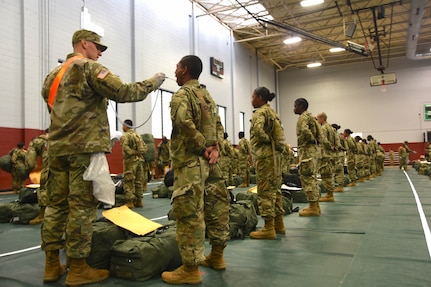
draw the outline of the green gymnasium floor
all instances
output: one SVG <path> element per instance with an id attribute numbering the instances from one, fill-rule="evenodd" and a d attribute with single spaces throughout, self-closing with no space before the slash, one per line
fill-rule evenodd
<path id="1" fill-rule="evenodd" d="M 275 241 L 262 241 L 249 239 L 229 241 L 225 253 L 227 268 L 224 272 L 201 267 L 203 282 L 200 286 L 271 287 L 283 286 L 308 287 L 360 287 L 381 286 L 385 287 L 408 286 L 431 286 L 430 232 L 427 220 L 431 219 L 431 180 L 412 169 L 405 173 L 397 168 L 387 168 L 382 176 L 346 189 L 344 193 L 337 193 L 335 203 L 321 203 L 322 215 L 316 218 L 302 218 L 296 213 L 286 216 L 284 220 L 288 233 L 284 236 L 278 235 Z M 6 224 L 0 224 L 0 286 L 10 287 L 21 286 L 43 286 L 44 253 L 40 249 L 40 226 Z M 144 198 L 144 208 L 134 210 L 149 218 L 162 223 L 167 221 L 166 214 L 170 208 L 168 199 L 152 199 L 149 192 Z M 169 286 L 157 278 L 142 282 L 127 281 L 110 277 L 107 281 L 87 286 Z M 0 194 L 0 202 L 7 202 L 16 199 L 17 195 Z M 56 283 L 46 286 L 64 286 L 65 276 Z M 152 182 L 149 186 L 149 190 L 158 183 Z M 259 219 L 258 227 L 263 226 L 263 220 Z M 293 204 L 302 208 L 308 204 Z M 235 193 L 243 190 L 236 188 Z"/>

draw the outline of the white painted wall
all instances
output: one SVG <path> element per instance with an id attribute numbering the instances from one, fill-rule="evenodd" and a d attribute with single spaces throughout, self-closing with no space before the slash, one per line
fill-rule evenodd
<path id="1" fill-rule="evenodd" d="M 423 103 L 431 103 L 431 60 L 415 61 L 404 59 L 390 60 L 387 72 L 396 72 L 398 84 L 388 85 L 386 93 L 382 93 L 379 87 L 369 87 L 369 76 L 379 74 L 373 67 L 372 63 L 366 63 L 333 67 L 321 67 L 317 69 L 292 70 L 279 73 L 281 118 L 285 126 L 287 141 L 296 146 L 296 126 L 297 116 L 293 112 L 293 103 L 296 98 L 302 97 L 307 99 L 309 103 L 309 110 L 315 115 L 320 112 L 326 112 L 328 116 L 328 122 L 340 124 L 342 130 L 349 128 L 355 132 L 362 132 L 365 136 L 370 134 L 379 141 L 383 143 L 397 143 L 406 140 L 413 142 L 421 142 L 423 138 L 423 132 L 431 129 L 431 122 L 423 120 Z"/>
<path id="2" fill-rule="evenodd" d="M 325 110 L 331 123 L 335 122 L 342 126 L 364 134 L 371 134 L 384 144 L 406 140 L 414 142 L 423 140 L 423 132 L 431 130 L 431 122 L 423 121 L 423 105 L 430 102 L 431 61 L 409 61 L 405 59 L 391 60 L 388 72 L 397 72 L 398 84 L 389 86 L 385 94 L 369 86 L 369 76 L 377 73 L 371 63 L 330 67 L 323 66 L 319 69 L 287 70 L 275 74 L 274 69 L 257 58 L 257 54 L 246 49 L 232 38 L 229 30 L 210 17 L 205 15 L 188 0 L 92 0 L 85 2 L 93 22 L 104 29 L 103 41 L 110 47 L 99 60 L 126 82 L 145 79 L 160 71 L 173 78 L 176 64 L 183 55 L 192 54 L 200 56 L 204 64 L 204 70 L 200 79 L 208 88 L 218 104 L 227 108 L 227 131 L 232 142 L 238 143 L 239 112 L 245 112 L 246 136 L 249 136 L 250 119 L 252 115 L 251 94 L 256 87 L 265 86 L 278 95 L 271 104 L 279 113 L 285 127 L 287 141 L 293 145 L 297 144 L 295 130 L 297 118 L 293 113 L 293 101 L 299 97 L 306 97 L 310 103 L 310 111 L 316 113 Z M 49 125 L 49 117 L 40 95 L 41 86 L 47 73 L 55 67 L 59 58 L 63 59 L 72 51 L 71 40 L 73 32 L 80 28 L 82 0 L 59 0 L 55 1 L 37 0 L 30 1 L 2 0 L 0 4 L 0 32 L 2 36 L 2 47 L 0 51 L 0 84 L 2 88 L 0 95 L 0 127 L 44 129 Z M 142 123 L 148 118 L 152 107 L 149 99 L 140 103 L 119 105 L 119 115 L 121 119 L 130 118 L 137 124 Z M 225 78 L 219 79 L 210 75 L 209 68 L 210 57 L 216 57 L 224 62 Z M 167 79 L 161 88 L 174 92 L 179 88 L 175 81 Z M 151 133 L 151 119 L 148 124 L 138 129 L 139 133 Z"/>

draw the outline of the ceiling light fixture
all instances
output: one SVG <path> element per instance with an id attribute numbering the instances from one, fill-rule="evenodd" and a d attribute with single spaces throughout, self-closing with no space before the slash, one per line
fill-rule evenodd
<path id="1" fill-rule="evenodd" d="M 305 1 L 301 1 L 300 3 L 302 7 L 307 7 L 321 4 L 325 1 L 323 0 L 303 0 Z"/>
<path id="2" fill-rule="evenodd" d="M 307 64 L 307 67 L 310 68 L 320 67 L 322 64 L 319 62 L 315 62 Z"/>
<path id="3" fill-rule="evenodd" d="M 283 43 L 289 45 L 289 44 L 293 44 L 301 41 L 302 39 L 300 37 L 294 36 L 296 37 L 291 37 L 284 40 Z"/>
<path id="4" fill-rule="evenodd" d="M 333 53 L 345 51 L 345 48 L 337 47 L 335 47 L 328 50 L 332 53 Z"/>

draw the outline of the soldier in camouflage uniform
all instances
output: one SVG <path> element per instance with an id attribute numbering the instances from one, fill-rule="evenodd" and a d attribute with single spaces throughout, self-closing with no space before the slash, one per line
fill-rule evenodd
<path id="1" fill-rule="evenodd" d="M 239 186 L 241 188 L 250 186 L 250 160 L 251 148 L 250 143 L 244 136 L 244 132 L 239 132 L 238 136 L 239 136 L 240 141 L 239 142 L 238 148 L 239 152 L 239 171 L 242 182 Z"/>
<path id="2" fill-rule="evenodd" d="M 225 269 L 223 253 L 229 234 L 229 208 L 230 196 L 225 185 L 220 167 L 217 163 L 219 155 L 218 147 L 222 140 L 223 131 L 218 114 L 217 106 L 205 87 L 199 84 L 198 79 L 202 71 L 202 61 L 196 56 L 190 55 L 182 58 L 177 65 L 175 72 L 177 83 L 181 87 L 173 96 L 170 104 L 172 125 L 171 144 L 171 160 L 174 177 L 174 191 L 172 197 L 172 211 L 177 221 L 176 238 L 182 259 L 182 265 L 173 272 L 162 272 L 162 280 L 170 284 L 198 284 L 203 280 L 197 264 L 211 267 L 217 270 Z M 205 224 L 208 230 L 208 235 L 212 249 L 210 254 L 202 261 L 204 256 Z"/>
<path id="3" fill-rule="evenodd" d="M 227 185 L 230 186 L 234 184 L 233 179 L 233 166 L 234 156 L 235 156 L 233 152 L 232 143 L 227 139 L 229 134 L 225 132 L 223 136 L 223 140 L 220 145 L 219 149 L 220 153 L 220 166 L 222 170 L 223 174 L 225 180 Z"/>
<path id="4" fill-rule="evenodd" d="M 376 163 L 376 170 L 377 176 L 381 176 L 383 171 L 384 171 L 385 149 L 381 146 L 380 142 L 377 142 L 377 146 Z"/>
<path id="5" fill-rule="evenodd" d="M 108 99 L 123 103 L 142 101 L 162 84 L 165 78 L 163 73 L 156 74 L 150 79 L 133 83 L 123 83 L 121 79 L 96 61 L 108 47 L 100 42 L 100 36 L 89 30 L 77 30 L 72 37 L 73 53 L 69 54 L 65 63 L 55 68 L 46 78 L 42 88 L 42 97 L 47 102 L 51 120 L 48 142 L 49 171 L 47 189 L 49 201 L 45 211 L 45 216 L 41 231 L 42 247 L 46 256 L 44 282 L 56 282 L 65 272 L 65 265 L 60 265 L 59 250 L 65 248 L 66 254 L 70 260 L 69 270 L 66 280 L 66 285 L 75 286 L 101 281 L 109 277 L 109 270 L 95 269 L 88 266 L 86 260 L 90 252 L 92 239 L 92 222 L 96 219 L 98 200 L 93 196 L 93 182 L 83 180 L 83 175 L 90 162 L 92 153 L 111 152 L 110 130 L 106 108 Z"/>
<path id="6" fill-rule="evenodd" d="M 376 168 L 377 162 L 377 149 L 378 149 L 376 140 L 374 139 L 372 135 L 368 135 L 367 138 L 369 147 L 370 157 L 370 177 L 373 178 L 377 176 L 377 166 Z"/>
<path id="7" fill-rule="evenodd" d="M 365 180 L 366 175 L 365 170 L 366 152 L 364 146 L 361 142 L 362 138 L 359 136 L 355 136 L 355 143 L 357 148 L 357 152 L 355 160 L 358 178 L 358 182 L 364 182 Z"/>
<path id="8" fill-rule="evenodd" d="M 331 202 L 335 201 L 334 196 L 335 183 L 334 182 L 335 174 L 335 170 L 336 152 L 337 144 L 336 139 L 338 136 L 333 128 L 327 121 L 327 117 L 326 113 L 322 112 L 317 115 L 317 119 L 322 129 L 322 142 L 320 143 L 320 147 L 321 155 L 319 163 L 319 172 L 321 176 L 322 182 L 326 190 L 326 195 L 319 199 L 320 202 Z"/>
<path id="9" fill-rule="evenodd" d="M 303 98 L 298 98 L 294 103 L 294 113 L 300 115 L 297 122 L 296 132 L 298 144 L 299 169 L 299 173 L 302 185 L 302 188 L 308 199 L 310 206 L 301 210 L 299 213 L 300 216 L 320 216 L 320 212 L 319 199 L 320 189 L 317 182 L 317 162 L 320 155 L 319 148 L 319 142 L 321 142 L 322 133 L 320 125 L 318 123 L 311 113 L 307 111 L 308 107 L 308 101 Z"/>
<path id="10" fill-rule="evenodd" d="M 344 172 L 345 152 L 346 148 L 345 147 L 345 142 L 344 138 L 342 134 L 338 134 L 337 131 L 339 130 L 340 126 L 337 124 L 332 124 L 332 126 L 336 132 L 337 134 L 336 139 L 336 148 L 335 173 L 335 179 L 336 187 L 333 192 L 344 192 Z"/>
<path id="11" fill-rule="evenodd" d="M 164 137 L 163 135 L 162 140 L 158 145 L 157 162 L 158 167 L 161 169 L 162 173 L 162 178 L 166 174 L 170 166 L 170 142 L 165 135 Z"/>
<path id="12" fill-rule="evenodd" d="M 356 170 L 356 155 L 358 151 L 357 148 L 355 141 L 351 135 L 353 132 L 349 129 L 345 129 L 343 134 L 344 134 L 345 143 L 347 160 L 347 169 L 350 181 L 350 183 L 346 185 L 349 187 L 357 185 L 356 184 L 357 179 Z"/>
<path id="13" fill-rule="evenodd" d="M 25 162 L 26 156 L 26 151 L 24 148 L 24 142 L 19 142 L 16 147 L 9 151 L 9 155 L 11 156 L 11 165 L 12 185 L 13 193 L 17 194 L 21 188 L 25 187 L 25 183 L 27 178 L 27 170 Z"/>
<path id="14" fill-rule="evenodd" d="M 133 123 L 130 119 L 123 121 L 123 129 L 124 133 L 121 138 L 122 151 L 123 157 L 123 169 L 124 181 L 123 186 L 126 199 L 126 204 L 130 209 L 143 207 L 143 183 L 144 173 L 143 164 L 145 164 L 144 155 L 146 153 L 147 149 L 146 145 L 142 139 L 133 128 Z"/>
<path id="15" fill-rule="evenodd" d="M 364 153 L 363 159 L 364 167 L 364 180 L 369 180 L 371 175 L 371 160 L 372 154 L 370 146 L 366 139 L 364 138 L 365 139 L 361 139 L 361 144 L 363 145 Z"/>
<path id="16" fill-rule="evenodd" d="M 281 153 L 284 147 L 284 131 L 280 120 L 276 112 L 267 104 L 275 98 L 275 94 L 270 92 L 266 87 L 257 87 L 252 94 L 252 104 L 255 109 L 252 118 L 250 130 L 250 141 L 252 149 L 252 161 L 256 171 L 257 184 L 258 206 L 260 214 L 265 222 L 264 227 L 256 231 L 250 233 L 250 238 L 257 239 L 276 239 L 276 234 L 285 234 L 285 228 L 283 220 L 284 210 L 282 203 L 281 182 L 282 184 L 281 159 Z"/>
<path id="17" fill-rule="evenodd" d="M 296 161 L 295 159 L 294 152 L 291 148 L 290 144 L 285 143 L 284 146 L 282 153 L 281 164 L 282 174 L 283 176 L 288 175 L 291 173 L 290 170 L 293 165 L 296 165 Z"/>
<path id="18" fill-rule="evenodd" d="M 42 161 L 42 166 L 39 184 L 39 188 L 37 190 L 37 195 L 38 203 L 40 210 L 39 215 L 33 219 L 29 221 L 29 224 L 33 225 L 42 223 L 44 217 L 45 211 L 48 201 L 46 186 L 48 175 L 49 170 L 48 161 L 48 150 L 47 148 L 48 130 L 45 130 L 44 133 L 35 138 L 30 142 L 26 156 L 26 163 L 29 170 L 33 170 L 36 166 L 38 157 L 41 157 Z"/>

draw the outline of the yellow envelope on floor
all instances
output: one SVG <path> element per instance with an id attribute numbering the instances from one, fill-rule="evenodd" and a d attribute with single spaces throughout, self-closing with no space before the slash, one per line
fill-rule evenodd
<path id="1" fill-rule="evenodd" d="M 249 188 L 249 190 L 248 191 L 252 193 L 257 193 L 257 186 Z"/>
<path id="2" fill-rule="evenodd" d="M 116 225 L 128 230 L 138 235 L 144 235 L 150 233 L 163 225 L 160 224 L 150 220 L 139 214 L 129 209 L 127 206 L 124 205 L 117 208 L 113 208 L 102 212 L 102 215 Z"/>

